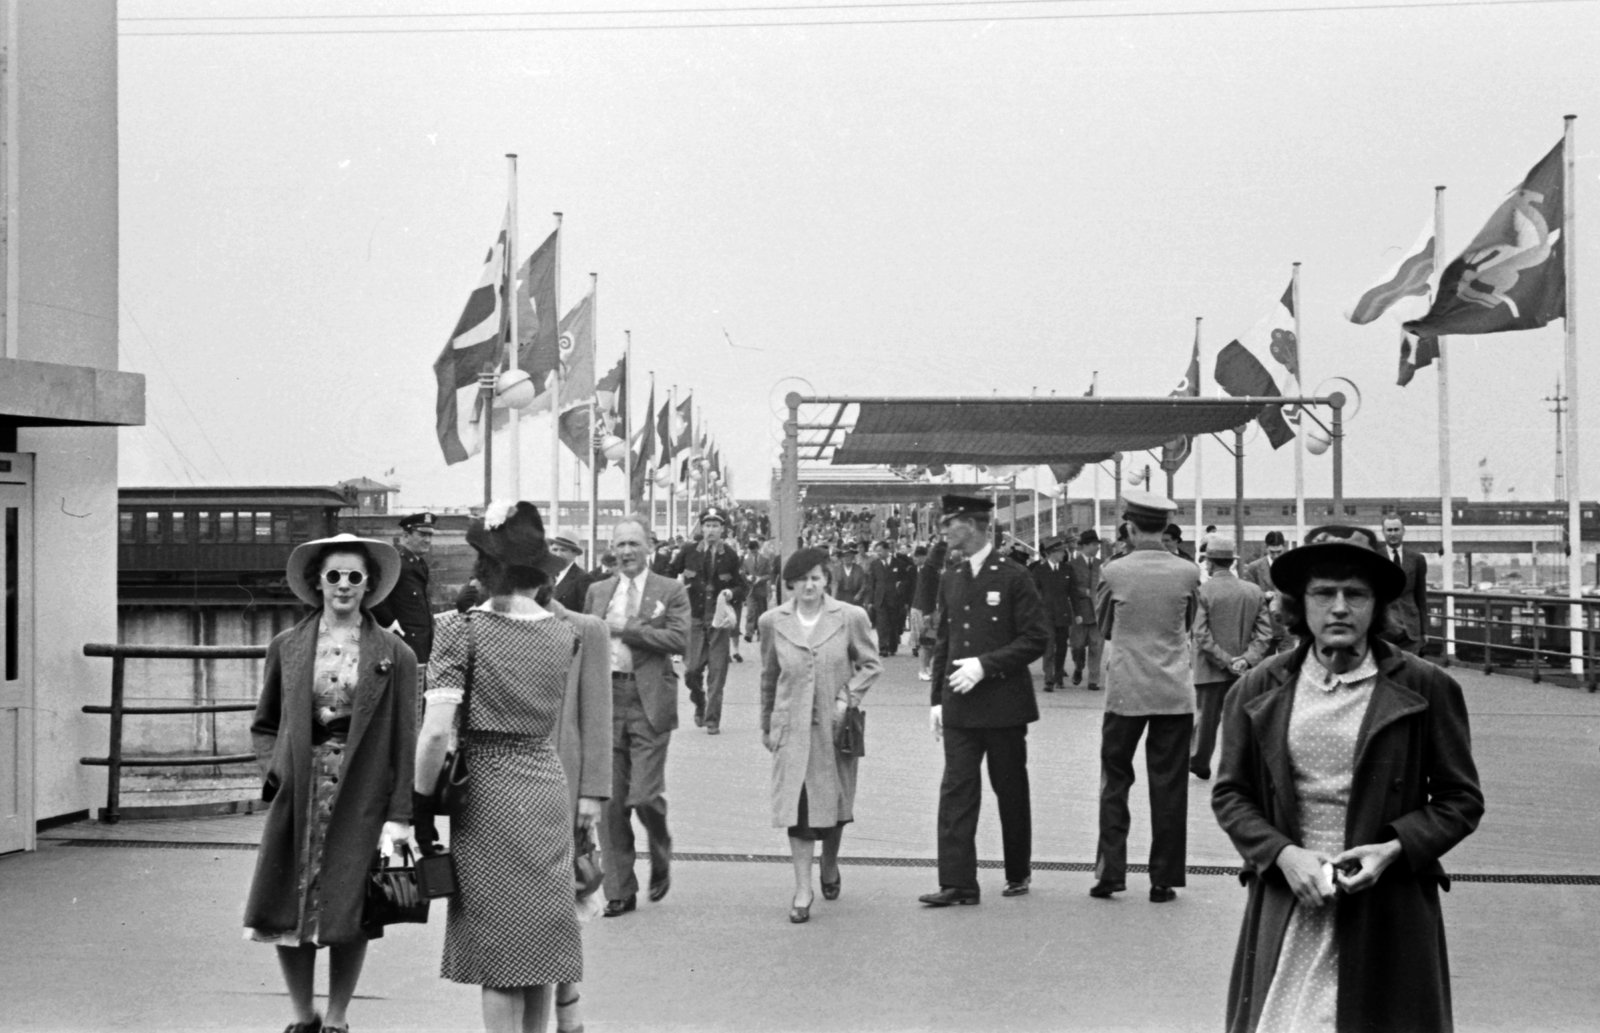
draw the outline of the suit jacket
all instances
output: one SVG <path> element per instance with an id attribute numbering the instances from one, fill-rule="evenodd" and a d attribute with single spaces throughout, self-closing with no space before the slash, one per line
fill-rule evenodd
<path id="1" fill-rule="evenodd" d="M 1427 611 L 1426 596 L 1426 561 L 1420 554 L 1407 551 L 1402 547 L 1400 564 L 1406 575 L 1406 586 L 1400 598 L 1391 603 L 1386 614 L 1386 626 L 1381 637 L 1409 652 L 1419 652 L 1424 641 L 1423 618 Z M 1388 546 L 1384 545 L 1385 555 L 1388 556 Z"/>
<path id="2" fill-rule="evenodd" d="M 398 622 L 401 634 L 416 656 L 419 664 L 426 664 L 430 658 L 434 631 L 430 595 L 430 569 L 426 558 L 402 548 L 398 550 L 401 557 L 400 574 L 393 592 L 370 611 L 380 627 L 388 628 Z"/>
<path id="3" fill-rule="evenodd" d="M 569 807 L 575 816 L 579 797 L 610 798 L 613 788 L 611 663 L 609 645 L 609 630 L 603 620 L 567 609 L 555 602 L 550 609 L 557 617 L 567 621 L 579 638 L 579 651 L 575 662 L 569 667 L 568 684 L 556 736 L 557 752 L 566 777 Z"/>
<path id="4" fill-rule="evenodd" d="M 1070 563 L 1073 573 L 1072 589 L 1074 604 L 1074 620 L 1091 626 L 1096 624 L 1096 596 L 1102 575 L 1103 561 L 1098 558 L 1087 558 L 1075 551 Z"/>
<path id="5" fill-rule="evenodd" d="M 678 678 L 671 656 L 686 654 L 691 617 L 689 599 L 685 587 L 675 580 L 650 572 L 646 576 L 638 614 L 628 621 L 619 637 L 631 650 L 637 687 L 651 728 L 658 733 L 676 728 Z M 604 620 L 614 594 L 621 582 L 620 577 L 612 576 L 589 587 L 585 608 L 588 614 Z"/>
<path id="6" fill-rule="evenodd" d="M 408 645 L 365 615 L 359 637 L 360 663 L 339 789 L 324 841 L 320 882 L 323 905 L 320 936 L 325 943 L 348 943 L 360 939 L 366 875 L 385 820 L 410 822 L 412 814 L 413 768 L 416 746 L 417 659 Z M 245 910 L 244 926 L 269 932 L 291 932 L 298 922 L 302 850 L 314 812 L 312 765 L 313 675 L 322 611 L 318 610 L 272 640 L 267 649 L 262 688 L 251 727 L 254 749 L 265 780 L 263 798 L 270 801 Z"/>
<path id="7" fill-rule="evenodd" d="M 574 562 L 562 574 L 560 580 L 552 587 L 552 598 L 566 609 L 583 613 L 585 596 L 589 583 L 588 574 L 582 566 Z"/>
<path id="8" fill-rule="evenodd" d="M 726 542 L 719 542 L 714 554 L 704 541 L 686 547 L 675 557 L 671 570 L 671 576 L 681 577 L 688 594 L 693 620 L 709 622 L 714 618 L 717 599 L 722 590 L 730 590 L 730 603 L 735 606 L 742 603 L 748 585 L 741 570 L 741 559 L 736 549 Z"/>
<path id="9" fill-rule="evenodd" d="M 889 566 L 890 572 L 898 599 L 898 604 L 901 609 L 908 609 L 914 600 L 918 574 L 917 566 L 910 557 L 897 553 L 891 558 Z"/>
<path id="10" fill-rule="evenodd" d="M 851 568 L 840 562 L 836 567 L 834 573 L 834 590 L 831 594 L 841 602 L 864 607 L 870 603 L 866 593 L 868 584 L 866 570 L 858 563 Z"/>
<path id="11" fill-rule="evenodd" d="M 1276 590 L 1271 578 L 1270 569 L 1272 560 L 1270 556 L 1264 555 L 1244 566 L 1240 576 L 1244 580 L 1262 589 L 1264 593 L 1271 593 Z"/>
<path id="12" fill-rule="evenodd" d="M 1033 579 L 1023 567 L 990 551 L 975 577 L 966 558 L 959 559 L 946 571 L 940 585 L 941 605 L 945 615 L 938 624 L 932 664 L 931 704 L 942 706 L 942 722 L 953 728 L 1011 727 L 1035 721 L 1039 716 L 1029 665 L 1044 655 L 1052 635 Z M 968 693 L 954 693 L 947 684 L 951 661 L 975 657 L 981 661 L 985 677 Z"/>
<path id="13" fill-rule="evenodd" d="M 1072 564 L 1068 561 L 1062 562 L 1053 570 L 1047 560 L 1040 560 L 1030 569 L 1039 591 L 1048 622 L 1057 627 L 1071 625 L 1076 614 L 1076 587 Z"/>
<path id="14" fill-rule="evenodd" d="M 899 588 L 891 565 L 879 559 L 873 559 L 867 570 L 866 578 L 865 601 L 874 608 L 892 610 L 900 606 Z"/>
<path id="15" fill-rule="evenodd" d="M 1242 656 L 1252 668 L 1268 654 L 1273 633 L 1273 622 L 1265 595 L 1259 587 L 1238 577 L 1229 569 L 1220 569 L 1200 586 L 1193 628 L 1193 680 L 1196 685 L 1233 681 L 1237 677 L 1230 667 L 1232 661 Z"/>

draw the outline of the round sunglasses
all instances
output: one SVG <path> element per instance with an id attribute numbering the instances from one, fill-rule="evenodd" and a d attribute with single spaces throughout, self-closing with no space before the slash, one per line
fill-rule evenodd
<path id="1" fill-rule="evenodd" d="M 323 573 L 323 579 L 329 586 L 335 586 L 346 580 L 352 586 L 358 586 L 364 583 L 366 576 L 361 570 L 330 570 Z"/>

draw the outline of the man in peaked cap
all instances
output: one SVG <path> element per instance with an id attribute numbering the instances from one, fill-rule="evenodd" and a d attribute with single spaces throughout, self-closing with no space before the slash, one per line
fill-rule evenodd
<path id="1" fill-rule="evenodd" d="M 1140 739 L 1148 732 L 1145 745 L 1152 827 L 1149 862 L 1151 902 L 1169 902 L 1186 882 L 1186 833 L 1189 757 L 1195 702 L 1189 643 L 1201 578 L 1197 565 L 1164 549 L 1161 539 L 1177 507 L 1171 500 L 1149 492 L 1126 492 L 1123 516 L 1129 529 L 1129 552 L 1103 568 L 1096 598 L 1097 621 L 1107 643 L 1105 711 L 1102 724 L 1099 840 L 1092 896 L 1104 898 L 1125 888 L 1127 841 L 1130 822 L 1129 793 L 1134 781 L 1133 761 Z"/>
<path id="2" fill-rule="evenodd" d="M 730 638 L 737 629 L 713 627 L 718 600 L 726 593 L 730 605 L 742 603 L 747 587 L 737 549 L 722 540 L 729 520 L 721 507 L 709 506 L 700 515 L 701 540 L 680 550 L 670 569 L 670 575 L 681 578 L 690 597 L 691 615 L 684 679 L 695 707 L 695 722 L 711 735 L 719 735 L 723 696 L 730 656 Z"/>
<path id="3" fill-rule="evenodd" d="M 1197 718 L 1192 740 L 1190 771 L 1198 778 L 1209 779 L 1223 699 L 1235 681 L 1269 654 L 1274 626 L 1263 589 L 1235 574 L 1236 550 L 1233 538 L 1213 534 L 1202 543 L 1209 577 L 1200 587 L 1193 631 L 1193 675 L 1197 700 Z"/>
<path id="4" fill-rule="evenodd" d="M 427 560 L 435 531 L 436 517 L 429 511 L 402 516 L 398 522 L 401 533 L 397 544 L 401 559 L 399 580 L 391 593 L 371 610 L 379 626 L 400 634 L 416 655 L 420 669 L 424 669 L 431 655 L 434 629 L 430 597 L 430 570 Z"/>
<path id="5" fill-rule="evenodd" d="M 1000 816 L 1007 897 L 1028 893 L 1031 879 L 1031 809 L 1026 746 L 1027 725 L 1040 717 L 1028 666 L 1044 654 L 1051 636 L 1034 582 L 1026 570 L 997 554 L 989 535 L 992 502 L 948 494 L 943 499 L 941 527 L 954 561 L 939 585 L 941 618 L 933 653 L 930 725 L 935 736 L 942 739 L 945 759 L 938 809 L 938 847 L 939 891 L 918 898 L 927 905 L 978 904 L 980 897 L 975 839 L 982 797 L 981 770 L 985 757 Z"/>
<path id="6" fill-rule="evenodd" d="M 586 593 L 591 580 L 588 571 L 577 562 L 585 550 L 575 540 L 557 534 L 548 540 L 549 550 L 566 564 L 559 574 L 552 578 L 552 597 L 564 607 L 575 612 L 583 612 Z"/>

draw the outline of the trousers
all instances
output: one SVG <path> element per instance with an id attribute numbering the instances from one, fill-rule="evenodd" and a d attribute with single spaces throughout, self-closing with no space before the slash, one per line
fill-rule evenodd
<path id="1" fill-rule="evenodd" d="M 1051 637 L 1042 661 L 1042 667 L 1045 684 L 1059 686 L 1064 684 L 1064 673 L 1066 657 L 1070 649 L 1071 624 L 1062 623 L 1051 625 Z"/>
<path id="2" fill-rule="evenodd" d="M 1188 755 L 1194 715 L 1125 716 L 1108 712 L 1103 715 L 1101 755 L 1102 768 L 1098 842 L 1095 872 L 1098 881 L 1125 883 L 1127 862 L 1127 840 L 1130 824 L 1129 794 L 1135 781 L 1133 760 L 1141 737 L 1148 731 L 1145 743 L 1152 831 L 1148 868 L 1152 885 L 1178 887 L 1186 885 L 1186 830 L 1188 795 Z"/>
<path id="3" fill-rule="evenodd" d="M 613 779 L 611 796 L 603 805 L 599 834 L 604 863 L 604 891 L 607 900 L 622 900 L 638 892 L 638 882 L 634 872 L 636 853 L 632 816 L 636 813 L 647 834 L 653 882 L 669 872 L 672 856 L 672 839 L 668 828 L 664 773 L 671 730 L 655 731 L 648 722 L 633 679 L 613 678 Z"/>
<path id="4" fill-rule="evenodd" d="M 691 622 L 685 666 L 684 680 L 698 715 L 703 715 L 705 726 L 719 728 L 722 711 L 724 688 L 730 661 L 729 643 L 732 628 L 712 628 L 709 617 Z"/>
<path id="5" fill-rule="evenodd" d="M 1229 680 L 1196 684 L 1197 712 L 1191 743 L 1190 768 L 1194 773 L 1210 777 L 1212 755 L 1215 749 L 1223 703 L 1227 691 L 1238 679 L 1234 678 Z"/>
<path id="6" fill-rule="evenodd" d="M 943 728 L 945 763 L 937 811 L 939 886 L 978 890 L 976 835 L 982 799 L 981 766 L 986 756 L 989 780 L 996 797 L 1001 829 L 1006 881 L 1021 881 L 1031 875 L 1031 806 L 1027 759 L 1027 724 L 996 728 Z"/>
<path id="7" fill-rule="evenodd" d="M 1099 685 L 1102 663 L 1104 640 L 1098 626 L 1087 622 L 1080 624 L 1073 624 L 1070 634 L 1075 675 L 1082 672 L 1087 665 L 1088 673 L 1088 685 Z"/>
<path id="8" fill-rule="evenodd" d="M 904 610 L 894 603 L 887 603 L 874 608 L 875 624 L 880 655 L 896 655 L 899 643 L 904 631 Z"/>

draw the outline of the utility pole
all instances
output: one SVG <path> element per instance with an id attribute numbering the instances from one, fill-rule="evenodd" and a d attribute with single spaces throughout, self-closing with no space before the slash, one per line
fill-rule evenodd
<path id="1" fill-rule="evenodd" d="M 1566 501 L 1565 472 L 1564 420 L 1568 398 L 1562 391 L 1561 381 L 1558 376 L 1554 394 L 1550 396 L 1545 396 L 1542 400 L 1554 405 L 1549 411 L 1555 415 L 1556 447 L 1555 456 L 1554 501 Z"/>

